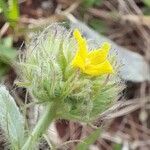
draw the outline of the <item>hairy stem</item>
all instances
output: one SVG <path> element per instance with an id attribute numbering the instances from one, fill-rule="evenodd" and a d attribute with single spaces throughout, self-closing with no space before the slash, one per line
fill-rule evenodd
<path id="1" fill-rule="evenodd" d="M 32 133 L 28 138 L 21 150 L 31 150 L 38 141 L 41 136 L 46 132 L 51 122 L 55 119 L 57 110 L 57 108 L 56 104 L 51 104 L 53 105 L 48 104 L 50 105 L 47 105 L 45 111 L 43 115 L 40 119 L 36 126 L 35 127 Z"/>

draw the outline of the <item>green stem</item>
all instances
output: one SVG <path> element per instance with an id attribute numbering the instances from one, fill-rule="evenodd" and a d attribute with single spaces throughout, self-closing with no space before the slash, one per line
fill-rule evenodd
<path id="1" fill-rule="evenodd" d="M 28 138 L 21 150 L 29 150 L 33 149 L 30 147 L 33 147 L 39 139 L 47 130 L 51 122 L 55 119 L 57 110 L 57 108 L 56 104 L 51 104 L 53 105 L 48 104 L 50 105 L 47 105 L 47 107 L 43 115 L 40 119 L 33 131 L 31 135 Z"/>

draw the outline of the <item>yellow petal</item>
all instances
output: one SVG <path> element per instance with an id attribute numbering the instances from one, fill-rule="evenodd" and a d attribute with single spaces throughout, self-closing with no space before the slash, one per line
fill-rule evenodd
<path id="1" fill-rule="evenodd" d="M 109 43 L 108 42 L 104 42 L 101 47 L 102 48 L 100 48 L 96 50 L 94 50 L 88 53 L 88 59 L 90 59 L 90 61 L 91 61 L 93 65 L 99 64 L 103 62 L 107 59 L 108 54 L 111 47 Z"/>
<path id="2" fill-rule="evenodd" d="M 112 67 L 109 61 L 107 60 L 102 63 L 98 65 L 90 65 L 86 66 L 85 70 L 83 72 L 90 75 L 95 76 L 106 74 L 110 74 L 114 72 Z"/>
<path id="3" fill-rule="evenodd" d="M 80 31 L 77 29 L 75 29 L 73 33 L 74 38 L 77 40 L 78 47 L 77 54 L 78 55 L 82 56 L 80 57 L 84 59 L 86 58 L 88 53 L 88 49 L 86 39 L 82 37 Z"/>
<path id="4" fill-rule="evenodd" d="M 71 65 L 74 67 L 79 68 L 83 70 L 84 70 L 85 66 L 85 63 L 83 59 L 82 59 L 80 55 L 76 55 L 72 61 Z"/>

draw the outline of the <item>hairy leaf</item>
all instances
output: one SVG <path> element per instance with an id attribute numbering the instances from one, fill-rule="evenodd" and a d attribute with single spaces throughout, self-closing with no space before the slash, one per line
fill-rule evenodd
<path id="1" fill-rule="evenodd" d="M 6 89 L 5 86 L 1 85 L 0 86 L 0 125 L 6 135 L 7 138 L 10 143 L 11 149 L 19 150 L 23 144 L 24 140 L 24 121 L 22 116 L 13 98 Z"/>

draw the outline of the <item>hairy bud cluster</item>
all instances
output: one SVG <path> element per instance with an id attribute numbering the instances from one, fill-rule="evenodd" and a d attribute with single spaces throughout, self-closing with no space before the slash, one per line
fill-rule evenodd
<path id="1" fill-rule="evenodd" d="M 47 28 L 31 42 L 27 49 L 26 53 L 19 63 L 22 79 L 19 84 L 28 88 L 30 92 L 38 102 L 43 102 L 43 104 L 52 103 L 56 103 L 58 108 L 57 110 L 57 114 L 60 118 L 67 119 L 71 119 L 85 121 L 90 121 L 94 119 L 104 110 L 106 110 L 117 96 L 119 87 L 117 79 L 115 74 L 110 75 L 92 76 L 82 73 L 79 69 L 72 67 L 71 63 L 75 55 L 77 47 L 76 41 L 72 35 L 72 31 L 68 31 L 63 27 L 58 25 L 54 25 Z"/>

